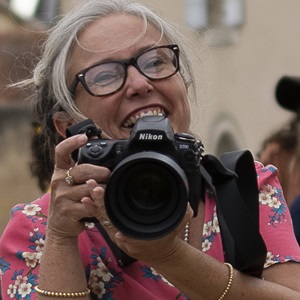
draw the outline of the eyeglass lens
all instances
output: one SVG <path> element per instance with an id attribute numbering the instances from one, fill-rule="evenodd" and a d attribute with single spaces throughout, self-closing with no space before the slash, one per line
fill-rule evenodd
<path id="1" fill-rule="evenodd" d="M 84 75 L 84 83 L 91 93 L 95 95 L 103 95 L 112 93 L 122 87 L 126 79 L 126 70 L 128 65 L 132 65 L 136 67 L 140 73 L 152 80 L 167 78 L 175 74 L 178 69 L 178 61 L 173 49 L 166 47 L 157 47 L 159 48 L 154 48 L 142 53 L 136 57 L 127 61 L 114 62 L 110 62 L 99 64 L 87 70 Z"/>

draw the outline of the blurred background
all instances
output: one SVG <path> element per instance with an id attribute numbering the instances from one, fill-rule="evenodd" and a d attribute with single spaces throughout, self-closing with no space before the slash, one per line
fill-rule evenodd
<path id="1" fill-rule="evenodd" d="M 300 76 L 300 23 L 299 19 L 300 1 L 296 0 L 145 0 L 144 2 L 153 7 L 168 19 L 182 27 L 186 35 L 196 45 L 195 50 L 201 58 L 201 63 L 195 61 L 196 74 L 200 81 L 196 106 L 193 110 L 194 117 L 193 130 L 202 136 L 206 149 L 206 153 L 212 153 L 218 156 L 225 151 L 240 149 L 250 149 L 254 156 L 260 148 L 262 141 L 269 133 L 278 128 L 292 117 L 292 113 L 282 109 L 275 101 L 274 92 L 275 86 L 280 77 L 284 75 Z M 39 47 L 45 36 L 45 32 L 73 5 L 80 4 L 81 0 L 0 0 L 0 176 L 0 236 L 9 218 L 9 211 L 16 203 L 29 202 L 42 194 L 30 171 L 30 142 L 33 130 L 30 114 L 30 104 L 26 99 L 26 91 L 16 90 L 6 87 L 11 83 L 28 77 L 39 56 Z"/>

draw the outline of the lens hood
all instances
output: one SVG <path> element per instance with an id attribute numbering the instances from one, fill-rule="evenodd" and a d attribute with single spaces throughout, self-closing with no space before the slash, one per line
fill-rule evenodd
<path id="1" fill-rule="evenodd" d="M 177 227 L 184 217 L 189 199 L 189 187 L 187 178 L 182 168 L 171 158 L 158 152 L 146 151 L 130 155 L 120 162 L 115 168 L 107 185 L 105 193 L 105 206 L 108 215 L 113 224 L 122 232 L 127 235 L 139 239 L 153 239 L 161 237 L 171 232 Z"/>

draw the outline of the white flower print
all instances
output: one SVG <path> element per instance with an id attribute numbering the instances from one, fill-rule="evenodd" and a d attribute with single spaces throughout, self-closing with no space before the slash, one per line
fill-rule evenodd
<path id="1" fill-rule="evenodd" d="M 22 275 L 19 275 L 16 277 L 15 284 L 17 287 L 21 285 L 23 283 L 27 283 L 28 281 L 28 277 L 26 276 L 23 277 Z"/>
<path id="2" fill-rule="evenodd" d="M 204 224 L 203 229 L 203 235 L 206 236 L 210 236 L 213 231 L 213 226 L 212 221 L 208 221 L 208 222 Z"/>
<path id="3" fill-rule="evenodd" d="M 111 281 L 109 280 L 113 277 L 112 275 L 109 271 L 107 267 L 105 265 L 100 258 L 97 259 L 99 260 L 97 271 L 97 275 L 102 278 L 103 281 L 106 282 Z"/>
<path id="4" fill-rule="evenodd" d="M 269 207 L 273 207 L 278 209 L 279 207 L 280 209 L 281 203 L 276 197 L 271 197 L 271 198 L 268 203 Z"/>
<path id="5" fill-rule="evenodd" d="M 210 250 L 212 243 L 208 240 L 210 239 L 205 239 L 202 243 L 202 251 L 205 252 L 209 250 Z"/>
<path id="6" fill-rule="evenodd" d="M 213 223 L 213 232 L 218 233 L 220 232 L 220 229 L 218 219 L 216 214 L 214 214 Z"/>
<path id="7" fill-rule="evenodd" d="M 95 228 L 95 224 L 92 222 L 85 222 L 85 226 L 87 229 L 91 229 Z"/>
<path id="8" fill-rule="evenodd" d="M 98 273 L 97 269 L 93 269 L 90 274 L 89 284 L 91 285 L 98 282 Z"/>
<path id="9" fill-rule="evenodd" d="M 22 213 L 28 216 L 32 216 L 36 215 L 37 212 L 41 211 L 41 207 L 39 205 L 35 204 L 28 204 L 27 206 L 26 204 L 22 212 Z"/>
<path id="10" fill-rule="evenodd" d="M 96 294 L 98 299 L 102 299 L 104 294 L 106 293 L 106 291 L 105 286 L 103 282 L 96 282 L 92 284 L 91 283 L 91 288 L 94 294 Z"/>
<path id="11" fill-rule="evenodd" d="M 259 202 L 264 205 L 267 205 L 269 202 L 271 198 L 271 195 L 270 194 L 266 194 L 262 192 L 259 194 Z"/>
<path id="12" fill-rule="evenodd" d="M 160 276 L 161 278 L 163 282 L 164 282 L 170 286 L 173 287 L 175 286 L 166 279 L 166 278 L 161 275 Z"/>
<path id="13" fill-rule="evenodd" d="M 36 246 L 37 244 L 36 249 L 37 252 L 42 252 L 45 244 L 45 240 L 43 238 L 39 238 L 41 239 L 35 241 Z"/>
<path id="14" fill-rule="evenodd" d="M 35 253 L 28 252 L 24 252 L 23 251 L 22 256 L 25 260 L 25 262 L 27 266 L 32 268 L 36 267 L 36 265 L 40 263 L 41 256 L 42 254 L 41 252 Z"/>
<path id="15" fill-rule="evenodd" d="M 15 285 L 11 284 L 10 283 L 7 291 L 7 294 L 11 297 L 9 298 L 14 298 L 17 291 L 17 287 Z"/>
<path id="16" fill-rule="evenodd" d="M 19 288 L 18 291 L 18 293 L 22 296 L 20 297 L 25 298 L 26 296 L 27 295 L 31 293 L 31 289 L 32 285 L 31 283 L 22 283 Z"/>
<path id="17" fill-rule="evenodd" d="M 265 185 L 262 185 L 261 188 L 261 192 L 265 194 L 269 194 L 271 195 L 275 193 L 276 192 L 274 188 L 274 187 L 269 184 Z"/>
<path id="18" fill-rule="evenodd" d="M 211 220 L 206 223 L 204 223 L 203 230 L 202 247 L 202 251 L 205 252 L 209 251 L 211 249 L 214 239 L 215 235 L 216 237 L 220 232 L 220 228 L 216 211 L 216 205 L 214 208 L 214 212 L 211 217 Z"/>
<path id="19" fill-rule="evenodd" d="M 279 261 L 280 261 L 279 256 L 280 255 L 275 255 L 271 252 L 268 252 L 266 256 L 266 260 L 265 263 L 264 268 L 268 267 Z"/>
<path id="20" fill-rule="evenodd" d="M 169 285 L 169 286 L 174 287 L 174 285 L 167 280 L 167 279 L 157 272 L 154 268 L 150 267 L 150 269 L 153 275 L 158 276 L 163 280 L 161 281 L 163 281 Z"/>
<path id="21" fill-rule="evenodd" d="M 282 190 L 279 188 L 273 187 L 270 185 L 263 185 L 259 195 L 259 201 L 260 205 L 264 205 L 268 207 L 269 207 L 270 211 L 268 214 L 269 220 L 268 225 L 273 225 L 271 226 L 276 227 L 283 223 L 286 219 L 287 205 L 284 199 L 282 194 Z"/>

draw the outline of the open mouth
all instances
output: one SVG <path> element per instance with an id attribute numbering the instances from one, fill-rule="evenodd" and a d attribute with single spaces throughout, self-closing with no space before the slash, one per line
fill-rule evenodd
<path id="1" fill-rule="evenodd" d="M 164 116 L 167 114 L 164 111 L 158 108 L 158 109 L 151 110 L 140 112 L 140 113 L 133 116 L 132 116 L 127 120 L 126 121 L 123 126 L 127 128 L 132 128 L 137 121 L 137 120 L 146 115 L 160 115 Z"/>

